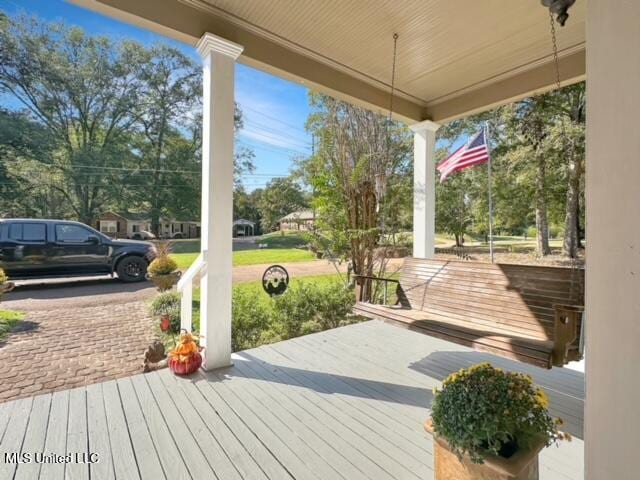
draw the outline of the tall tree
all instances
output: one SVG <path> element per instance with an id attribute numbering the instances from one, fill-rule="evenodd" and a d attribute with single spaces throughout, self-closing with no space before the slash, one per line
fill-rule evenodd
<path id="1" fill-rule="evenodd" d="M 471 192 L 471 175 L 465 173 L 448 178 L 446 183 L 436 185 L 436 193 L 438 200 L 436 203 L 436 228 L 438 232 L 446 233 L 454 236 L 457 247 L 463 246 L 464 240 L 464 236 L 473 222 Z"/>
<path id="2" fill-rule="evenodd" d="M 295 211 L 308 207 L 308 201 L 304 193 L 299 185 L 293 178 L 286 177 L 284 178 L 275 178 L 269 181 L 260 194 L 258 202 L 258 208 L 260 215 L 260 224 L 263 231 L 271 231 L 275 229 L 279 220 L 286 215 Z"/>
<path id="3" fill-rule="evenodd" d="M 48 132 L 38 123 L 33 121 L 23 112 L 14 112 L 0 109 L 0 211 L 5 215 L 16 217 L 25 217 L 54 218 L 71 214 L 65 200 L 58 190 L 51 188 L 50 184 L 60 180 L 49 175 L 47 179 L 43 179 L 39 166 L 40 162 L 49 162 L 56 148 Z"/>
<path id="4" fill-rule="evenodd" d="M 544 256 L 551 253 L 549 241 L 548 204 L 547 180 L 548 158 L 546 149 L 548 137 L 549 123 L 552 118 L 550 110 L 550 102 L 549 93 L 538 96 L 532 97 L 516 104 L 513 110 L 514 115 L 508 117 L 511 121 L 516 123 L 515 127 L 514 146 L 530 150 L 530 160 L 535 164 L 534 187 L 534 197 L 537 238 L 537 253 Z"/>
<path id="5" fill-rule="evenodd" d="M 73 218 L 91 224 L 102 211 L 110 209 L 130 209 L 149 212 L 153 227 L 157 232 L 160 215 L 191 219 L 199 215 L 201 175 L 200 153 L 201 143 L 201 69 L 178 49 L 160 43 L 147 48 L 131 41 L 112 41 L 105 37 L 86 35 L 82 29 L 22 16 L 13 19 L 0 14 L 0 92 L 17 100 L 25 109 L 19 120 L 38 127 L 39 137 L 47 137 L 47 148 L 33 149 L 44 154 L 19 157 L 21 161 L 4 170 L 29 193 L 30 206 L 22 205 L 24 214 Z M 253 151 L 242 146 L 236 150 L 235 164 L 236 186 L 243 174 L 253 169 Z M 7 138 L 15 133 L 14 124 L 0 122 Z M 236 108 L 235 120 L 236 130 L 242 128 L 242 113 Z"/>
<path id="6" fill-rule="evenodd" d="M 81 29 L 68 27 L 57 23 L 46 23 L 34 18 L 21 16 L 14 19 L 6 17 L 0 18 L 0 92 L 11 95 L 23 104 L 33 117 L 47 129 L 58 145 L 58 151 L 47 161 L 51 171 L 62 176 L 69 188 L 50 185 L 63 195 L 77 218 L 89 224 L 94 220 L 100 208 L 109 199 L 109 191 L 113 183 L 115 170 L 128 155 L 126 147 L 130 129 L 139 117 L 140 73 L 146 58 L 142 47 L 132 42 L 113 43 L 108 38 L 87 36 Z"/>
<path id="7" fill-rule="evenodd" d="M 161 44 L 157 44 L 145 52 L 147 58 L 140 75 L 143 88 L 140 93 L 141 111 L 135 126 L 140 128 L 135 144 L 140 172 L 134 176 L 146 187 L 134 189 L 138 203 L 147 203 L 153 233 L 158 234 L 160 217 L 167 214 L 169 209 L 176 207 L 182 197 L 198 197 L 200 182 L 191 180 L 197 179 L 200 170 L 196 155 L 200 142 L 199 128 L 196 123 L 198 117 L 201 88 L 200 70 L 193 61 L 176 48 Z"/>
<path id="8" fill-rule="evenodd" d="M 561 90 L 558 108 L 563 115 L 555 131 L 558 141 L 554 143 L 560 154 L 566 158 L 566 200 L 564 228 L 563 253 L 571 258 L 575 258 L 581 245 L 582 230 L 580 225 L 581 199 L 584 193 L 582 182 L 585 169 L 585 139 L 586 117 L 586 99 L 585 84 L 581 83 Z"/>
<path id="9" fill-rule="evenodd" d="M 584 124 L 585 118 L 584 87 L 582 83 L 501 107 L 489 112 L 452 122 L 438 131 L 439 140 L 451 144 L 478 131 L 488 120 L 491 124 L 492 162 L 493 166 L 494 228 L 514 234 L 521 234 L 533 222 L 537 228 L 537 250 L 540 255 L 550 254 L 549 239 L 552 224 L 557 227 L 564 224 L 564 254 L 575 257 L 581 235 L 580 221 L 583 211 L 584 185 L 582 179 L 584 171 Z M 473 228 L 476 233 L 487 234 L 487 211 L 486 168 L 474 168 L 454 175 L 469 178 L 468 190 L 473 216 Z M 439 203 L 442 192 L 447 189 L 448 180 L 437 191 Z M 448 214 L 439 207 L 438 216 Z"/>
<path id="10" fill-rule="evenodd" d="M 245 189 L 241 184 L 234 190 L 234 201 L 233 205 L 234 219 L 245 219 L 254 222 L 255 226 L 254 233 L 258 234 L 260 231 L 261 223 L 260 200 L 263 190 L 261 189 L 256 189 L 249 193 Z"/>
<path id="11" fill-rule="evenodd" d="M 308 128 L 319 141 L 315 155 L 300 163 L 304 176 L 313 187 L 314 195 L 313 205 L 317 209 L 319 226 L 322 232 L 329 237 L 332 253 L 349 258 L 356 273 L 364 275 L 372 275 L 377 262 L 376 249 L 394 226 L 394 222 L 388 221 L 387 216 L 392 214 L 397 217 L 397 207 L 407 202 L 395 202 L 399 193 L 407 194 L 405 178 L 410 165 L 411 136 L 408 129 L 368 110 L 319 94 L 310 94 L 313 112 L 308 121 Z"/>

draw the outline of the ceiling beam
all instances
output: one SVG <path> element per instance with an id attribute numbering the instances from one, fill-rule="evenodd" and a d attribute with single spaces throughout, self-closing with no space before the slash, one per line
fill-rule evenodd
<path id="1" fill-rule="evenodd" d="M 353 75 L 303 53 L 287 47 L 235 22 L 204 11 L 177 0 L 67 0 L 72 3 L 178 40 L 194 46 L 203 34 L 208 32 L 242 45 L 245 49 L 238 61 L 245 64 L 301 84 L 309 88 L 370 109 L 382 113 L 387 113 L 390 99 L 390 90 L 372 84 Z M 427 119 L 424 105 L 399 96 L 394 99 L 394 117 L 398 120 L 411 124 Z"/>
<path id="2" fill-rule="evenodd" d="M 427 107 L 431 119 L 438 123 L 445 123 L 522 99 L 526 97 L 555 89 L 557 86 L 555 82 L 556 74 L 553 62 L 549 62 L 514 75 L 491 83 L 441 102 L 429 103 Z M 586 78 L 586 72 L 585 50 L 582 49 L 559 59 L 560 80 L 563 86 L 579 82 Z"/>

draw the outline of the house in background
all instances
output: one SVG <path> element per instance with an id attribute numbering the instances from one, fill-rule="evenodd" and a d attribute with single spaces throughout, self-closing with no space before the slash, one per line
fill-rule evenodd
<path id="1" fill-rule="evenodd" d="M 131 238 L 136 233 L 143 231 L 151 231 L 151 220 L 147 213 L 120 212 L 115 212 L 109 211 L 101 215 L 97 221 L 95 227 L 101 232 L 112 237 L 119 238 Z M 181 221 L 160 217 L 159 234 L 161 238 L 200 238 L 200 223 L 193 221 Z"/>
<path id="2" fill-rule="evenodd" d="M 254 236 L 255 234 L 255 223 L 251 221 L 244 219 L 238 219 L 233 221 L 233 237 L 238 237 L 243 236 L 241 237 Z"/>
<path id="3" fill-rule="evenodd" d="M 279 221 L 279 231 L 285 231 L 297 230 L 302 231 L 312 231 L 315 227 L 316 216 L 314 210 L 298 210 L 300 211 L 293 212 L 283 217 Z"/>

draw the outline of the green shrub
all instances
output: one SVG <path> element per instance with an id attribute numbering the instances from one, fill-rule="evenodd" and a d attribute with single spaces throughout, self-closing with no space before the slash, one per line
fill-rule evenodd
<path id="1" fill-rule="evenodd" d="M 265 332 L 269 329 L 271 312 L 267 305 L 260 300 L 260 293 L 234 289 L 233 296 L 232 341 L 232 349 L 235 351 L 253 348 L 260 345 Z"/>
<path id="2" fill-rule="evenodd" d="M 296 337 L 302 334 L 302 325 L 315 319 L 318 296 L 319 296 L 317 286 L 304 282 L 299 282 L 294 284 L 282 295 L 274 297 L 273 304 L 274 327 L 282 339 L 286 339 Z"/>
<path id="3" fill-rule="evenodd" d="M 548 412 L 548 399 L 542 389 L 533 385 L 531 377 L 522 373 L 507 372 L 494 368 L 488 363 L 482 363 L 452 374 L 444 381 L 441 389 L 434 389 L 434 398 L 431 414 L 435 433 L 449 442 L 452 451 L 460 457 L 467 454 L 473 462 L 482 463 L 488 453 L 505 456 L 507 449 L 528 448 L 539 441 L 544 440 L 547 445 L 568 436 L 558 431 L 557 427 L 562 422 L 552 418 Z"/>
<path id="4" fill-rule="evenodd" d="M 175 333 L 180 333 L 180 308 L 181 298 L 179 292 L 167 291 L 157 295 L 152 301 L 149 308 L 151 315 L 158 316 L 168 315 L 170 322 L 170 332 Z"/>
<path id="5" fill-rule="evenodd" d="M 286 339 L 333 328 L 349 323 L 354 302 L 354 295 L 353 290 L 347 288 L 340 282 L 334 282 L 324 285 L 301 281 L 295 284 L 284 294 L 275 298 L 273 302 L 273 323 L 282 339 Z"/>
<path id="6" fill-rule="evenodd" d="M 535 226 L 531 226 L 526 229 L 526 237 L 531 238 L 535 238 L 537 235 L 537 229 Z"/>
<path id="7" fill-rule="evenodd" d="M 322 330 L 334 328 L 341 326 L 348 322 L 355 302 L 355 296 L 353 290 L 344 286 L 341 282 L 335 282 L 324 286 L 319 289 L 316 301 L 316 318 Z"/>
<path id="8" fill-rule="evenodd" d="M 358 321 L 360 318 L 351 314 L 355 296 L 352 289 L 346 288 L 340 281 L 320 282 L 308 281 L 293 282 L 285 294 L 273 298 L 269 297 L 259 288 L 233 288 L 233 315 L 231 331 L 231 339 L 233 351 L 243 350 L 337 327 Z M 199 332 L 200 312 L 199 302 L 195 299 L 193 317 L 193 332 Z M 176 311 L 179 319 L 179 297 L 174 293 L 167 293 L 167 304 L 171 304 L 171 295 L 176 295 Z M 156 311 L 160 314 L 161 308 L 152 312 Z"/>
<path id="9" fill-rule="evenodd" d="M 261 289 L 233 288 L 232 347 L 234 351 L 248 349 L 286 339 L 317 332 L 347 324 L 358 319 L 350 313 L 354 302 L 354 291 L 345 287 L 341 282 L 317 283 L 310 281 L 293 282 L 285 294 L 273 298 L 267 297 Z M 193 316 L 193 329 L 198 332 L 199 316 L 199 308 L 196 304 Z"/>

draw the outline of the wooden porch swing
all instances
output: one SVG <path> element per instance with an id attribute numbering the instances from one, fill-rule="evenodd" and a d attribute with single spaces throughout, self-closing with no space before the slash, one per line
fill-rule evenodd
<path id="1" fill-rule="evenodd" d="M 392 323 L 455 343 L 545 368 L 560 366 L 582 358 L 584 287 L 584 269 L 572 268 L 485 263 L 431 259 L 406 258 L 398 279 L 356 275 L 356 304 L 353 311 L 363 316 Z M 384 286 L 383 304 L 387 302 L 387 284 L 396 283 L 394 305 L 376 304 L 374 282 L 382 282 Z M 549 12 L 557 88 L 561 88 L 556 37 L 553 15 Z M 396 50 L 398 35 L 394 34 L 393 63 L 389 115 L 392 119 L 395 78 Z"/>
<path id="2" fill-rule="evenodd" d="M 381 320 L 448 341 L 544 368 L 559 366 L 582 358 L 582 319 L 584 300 L 584 269 L 575 268 L 483 263 L 451 260 L 406 258 L 398 279 L 355 276 L 359 285 L 376 281 L 396 284 L 394 305 L 383 305 L 363 301 L 363 289 L 357 287 L 355 312 L 368 318 Z"/>

